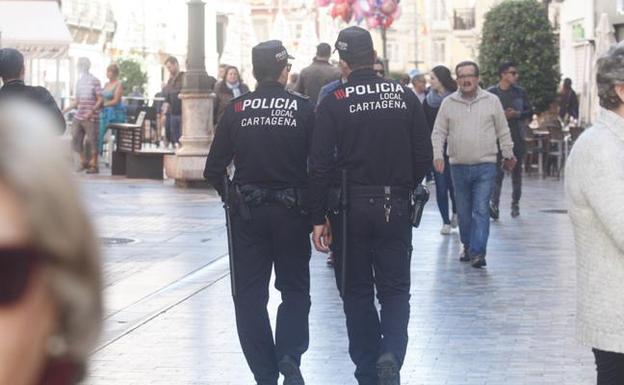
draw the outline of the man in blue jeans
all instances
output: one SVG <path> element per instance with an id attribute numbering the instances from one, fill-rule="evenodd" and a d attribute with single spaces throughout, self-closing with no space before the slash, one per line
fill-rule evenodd
<path id="1" fill-rule="evenodd" d="M 497 171 L 498 140 L 503 157 L 503 166 L 510 170 L 517 164 L 513 151 L 513 143 L 504 110 L 498 97 L 479 88 L 479 67 L 475 62 L 465 61 L 456 65 L 456 73 L 459 87 L 458 91 L 447 97 L 442 103 L 435 122 L 432 137 L 434 156 L 434 167 L 438 173 L 444 173 L 444 143 L 448 143 L 447 151 L 454 185 L 461 241 L 463 245 L 463 251 L 460 258 L 461 262 L 471 262 L 472 267 L 479 268 L 486 266 L 486 252 L 489 233 L 489 202 Z"/>

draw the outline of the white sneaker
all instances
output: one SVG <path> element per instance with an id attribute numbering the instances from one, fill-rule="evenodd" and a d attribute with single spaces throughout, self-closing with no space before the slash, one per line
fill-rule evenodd
<path id="1" fill-rule="evenodd" d="M 450 226 L 452 227 L 450 228 L 457 228 L 458 226 L 458 217 L 456 213 L 455 212 L 452 216 L 451 222 Z"/>
<path id="2" fill-rule="evenodd" d="M 440 229 L 440 234 L 444 235 L 448 235 L 451 234 L 451 225 L 447 224 L 444 224 L 442 227 L 441 231 Z"/>

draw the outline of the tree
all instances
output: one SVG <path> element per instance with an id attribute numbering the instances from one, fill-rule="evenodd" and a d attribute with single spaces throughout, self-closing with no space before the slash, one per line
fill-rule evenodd
<path id="1" fill-rule="evenodd" d="M 134 59 L 130 58 L 119 59 L 118 64 L 120 71 L 120 81 L 122 82 L 124 89 L 124 95 L 128 95 L 132 90 L 134 86 L 138 86 L 142 93 L 148 80 L 147 72 L 143 71 L 140 63 Z"/>
<path id="2" fill-rule="evenodd" d="M 485 16 L 479 58 L 484 85 L 490 85 L 498 83 L 498 68 L 501 63 L 507 61 L 512 61 L 517 64 L 520 75 L 520 84 L 527 92 L 535 108 L 539 112 L 546 110 L 549 104 L 555 99 L 560 78 L 559 65 L 559 53 L 555 35 L 545 12 L 543 5 L 536 0 L 508 0 L 491 9 Z"/>

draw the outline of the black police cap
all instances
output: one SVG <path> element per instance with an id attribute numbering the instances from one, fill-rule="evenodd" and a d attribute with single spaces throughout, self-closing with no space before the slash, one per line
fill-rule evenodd
<path id="1" fill-rule="evenodd" d="M 254 68 L 259 69 L 268 69 L 277 66 L 282 67 L 286 65 L 289 59 L 294 59 L 294 57 L 290 56 L 280 40 L 270 40 L 259 44 L 252 48 L 252 63 Z"/>
<path id="2" fill-rule="evenodd" d="M 357 26 L 353 26 L 342 30 L 339 34 L 334 48 L 339 52 L 340 59 L 353 59 L 365 57 L 370 57 L 370 55 L 374 55 L 373 41 L 369 31 Z"/>

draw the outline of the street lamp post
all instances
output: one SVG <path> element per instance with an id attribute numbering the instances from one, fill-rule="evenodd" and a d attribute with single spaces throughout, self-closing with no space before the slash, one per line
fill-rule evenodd
<path id="1" fill-rule="evenodd" d="M 197 92 L 207 92 L 210 88 L 210 83 L 208 75 L 205 68 L 205 3 L 201 0 L 190 0 L 188 3 L 188 41 L 187 64 L 187 71 L 184 78 L 182 93 Z"/>
<path id="2" fill-rule="evenodd" d="M 214 137 L 213 108 L 214 95 L 211 88 L 211 81 L 205 69 L 205 3 L 201 0 L 190 0 L 188 4 L 188 34 L 187 69 L 184 77 L 182 89 L 179 96 L 182 102 L 182 135 L 180 139 L 181 146 L 174 155 L 165 156 L 165 169 L 168 177 L 174 178 L 177 186 L 204 185 L 203 170 L 210 146 Z"/>
<path id="3" fill-rule="evenodd" d="M 382 49 L 383 55 L 383 64 L 385 73 L 389 76 L 389 62 L 387 54 L 387 29 L 386 27 L 382 25 L 381 28 Z"/>

